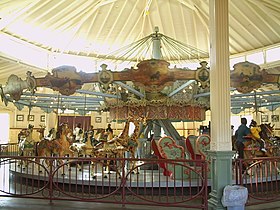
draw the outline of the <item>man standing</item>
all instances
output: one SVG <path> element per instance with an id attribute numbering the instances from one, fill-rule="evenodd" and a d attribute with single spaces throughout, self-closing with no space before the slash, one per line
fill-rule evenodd
<path id="1" fill-rule="evenodd" d="M 250 134 L 251 134 L 250 129 L 251 128 L 247 127 L 247 119 L 245 118 L 241 118 L 241 124 L 238 128 L 235 133 L 236 139 L 236 145 L 238 153 L 238 157 L 241 159 L 244 159 L 244 142 L 247 140 L 244 137 Z"/>
<path id="2" fill-rule="evenodd" d="M 113 129 L 111 128 L 111 124 L 108 124 L 107 129 L 106 127 L 106 132 L 109 132 L 113 133 Z"/>

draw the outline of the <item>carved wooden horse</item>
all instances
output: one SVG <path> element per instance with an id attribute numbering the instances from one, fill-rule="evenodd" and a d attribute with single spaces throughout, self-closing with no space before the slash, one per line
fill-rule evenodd
<path id="1" fill-rule="evenodd" d="M 73 151 L 70 150 L 70 142 L 69 138 L 72 134 L 72 130 L 68 127 L 68 124 L 63 123 L 65 124 L 60 125 L 55 139 L 54 140 L 50 140 L 44 139 L 40 141 L 37 147 L 37 151 L 38 157 L 50 157 L 54 155 L 56 155 L 60 157 L 66 157 L 64 156 L 68 155 L 71 157 L 75 156 L 74 155 Z M 58 162 L 62 163 L 62 160 Z"/>
<path id="2" fill-rule="evenodd" d="M 84 143 L 74 142 L 74 143 L 70 145 L 69 149 L 75 154 L 75 156 L 79 157 L 83 157 L 92 156 L 92 151 L 94 147 L 92 144 L 93 132 L 91 131 L 86 131 L 84 137 L 85 135 Z M 82 168 L 79 161 L 77 162 L 77 166 L 81 172 Z"/>
<path id="3" fill-rule="evenodd" d="M 103 139 L 99 137 L 97 137 L 100 142 L 94 148 L 92 152 L 92 156 L 99 158 L 115 158 L 120 157 L 118 158 L 124 157 L 124 152 L 128 150 L 123 145 L 126 141 L 127 142 L 129 130 L 129 125 L 133 118 L 129 117 L 125 124 L 125 125 L 122 131 L 119 135 L 108 141 Z M 109 164 L 108 161 L 104 161 L 103 166 L 104 164 L 106 168 L 109 168 Z M 120 175 L 119 169 L 117 165 L 115 169 L 116 173 Z M 92 167 L 94 171 L 94 168 L 96 164 L 95 162 L 92 162 Z M 96 177 L 93 170 L 92 174 L 93 178 L 97 178 Z M 106 174 L 104 177 L 107 178 Z"/>
<path id="4" fill-rule="evenodd" d="M 132 158 L 135 158 L 136 154 L 139 144 L 140 126 L 143 121 L 144 126 L 146 123 L 145 118 L 138 118 L 134 120 L 133 121 L 135 127 L 133 132 L 131 136 L 129 136 L 127 141 L 125 145 L 123 145 L 127 150 L 130 154 L 131 159 Z M 136 167 L 136 162 L 134 161 L 129 161 L 131 162 L 130 167 L 130 171 L 131 169 L 134 174 L 135 165 Z M 138 169 L 137 172 L 138 174 Z"/>
<path id="5" fill-rule="evenodd" d="M 273 128 L 274 127 L 269 124 L 261 124 L 260 126 L 261 130 L 259 134 L 262 139 L 265 140 L 265 147 L 267 151 L 268 152 L 263 152 L 259 150 L 259 143 L 251 138 L 249 137 L 248 141 L 243 144 L 245 145 L 244 152 L 244 158 L 247 159 L 247 158 L 264 157 L 273 157 L 278 156 L 279 150 L 277 143 L 276 145 L 277 139 L 276 141 L 277 137 L 274 136 Z M 243 173 L 246 173 L 251 176 L 254 175 L 255 171 L 257 171 L 264 167 L 262 165 L 263 161 L 259 160 L 256 162 L 257 161 L 252 161 L 248 162 L 245 160 L 244 163 L 245 168 L 246 166 L 246 171 Z M 270 164 L 271 170 L 275 170 L 279 175 L 280 171 L 277 161 L 271 161 Z"/>
<path id="6" fill-rule="evenodd" d="M 32 136 L 33 130 L 33 126 L 31 125 L 29 125 L 27 129 L 22 129 L 19 134 L 19 147 L 20 155 L 23 156 L 35 156 L 35 143 Z M 28 161 L 24 161 L 24 168 L 28 165 Z"/>
<path id="7" fill-rule="evenodd" d="M 267 152 L 260 151 L 259 143 L 257 141 L 253 140 L 251 136 L 249 136 L 248 135 L 247 140 L 244 144 L 245 148 L 244 149 L 244 158 L 264 157 L 270 157 L 275 156 L 276 147 L 274 146 L 272 141 L 271 139 L 273 135 L 273 127 L 270 126 L 270 124 L 261 124 L 260 127 L 261 129 L 260 133 L 260 137 L 265 141 L 265 145 Z"/>
<path id="8" fill-rule="evenodd" d="M 40 128 L 36 129 L 36 130 L 39 134 L 39 140 L 45 139 L 44 138 L 44 134 L 46 127 L 45 125 L 40 125 Z"/>
<path id="9" fill-rule="evenodd" d="M 74 152 L 73 153 L 77 154 L 77 156 L 82 156 L 86 157 L 87 156 L 91 156 L 92 152 L 92 151 L 94 147 L 92 144 L 91 140 L 93 136 L 93 133 L 91 132 L 85 132 L 85 138 L 84 143 L 74 143 L 71 145 L 70 146 L 70 150 Z"/>

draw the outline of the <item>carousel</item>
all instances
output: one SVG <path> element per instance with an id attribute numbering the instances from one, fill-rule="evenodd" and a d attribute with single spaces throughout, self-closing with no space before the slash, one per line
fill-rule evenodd
<path id="1" fill-rule="evenodd" d="M 73 132 L 67 124 L 57 125 L 54 129 L 50 130 L 46 139 L 45 130 L 41 131 L 41 137 L 40 142 L 36 143 L 32 140 L 33 127 L 22 130 L 19 136 L 19 156 L 12 165 L 11 170 L 13 174 L 26 180 L 36 176 L 41 190 L 47 176 L 52 176 L 56 187 L 61 189 L 66 183 L 68 191 L 74 185 L 82 191 L 85 184 L 88 192 L 95 186 L 97 191 L 103 190 L 102 186 L 110 186 L 113 182 L 115 191 L 121 180 L 126 181 L 131 192 L 139 188 L 153 187 L 153 183 L 157 180 L 157 187 L 171 188 L 189 186 L 195 187 L 207 184 L 208 177 L 202 177 L 202 173 L 207 173 L 208 158 L 206 152 L 209 148 L 211 139 L 209 133 L 198 136 L 191 135 L 186 138 L 181 136 L 171 122 L 176 121 L 205 121 L 205 111 L 210 110 L 209 103 L 209 80 L 210 70 L 206 61 L 201 59 L 208 56 L 203 52 L 177 42 L 162 34 L 157 29 L 145 40 L 152 40 L 152 58 L 148 60 L 142 60 L 134 67 L 120 71 L 111 71 L 106 64 L 101 65 L 101 70 L 96 73 L 77 72 L 76 68 L 72 66 L 61 66 L 54 69 L 44 77 L 36 78 L 28 71 L 24 80 L 15 75 L 10 76 L 5 86 L 1 86 L 0 92 L 2 99 L 6 104 L 13 103 L 18 107 L 26 105 L 30 107 L 38 106 L 45 110 L 52 109 L 47 106 L 49 94 L 37 93 L 39 87 L 48 88 L 58 92 L 60 99 L 59 104 L 62 108 L 68 102 L 68 108 L 74 109 L 80 100 L 86 103 L 87 111 L 91 110 L 96 111 L 94 104 L 99 103 L 99 111 L 109 111 L 111 120 L 120 120 L 125 122 L 123 129 L 116 137 L 104 129 L 96 132 L 86 131 L 82 142 L 74 142 Z M 264 84 L 279 84 L 279 74 L 269 74 L 269 70 L 261 70 L 258 65 L 247 62 L 242 62 L 235 65 L 231 75 L 231 85 L 234 90 L 246 95 Z M 185 49 L 188 58 L 195 58 L 200 61 L 200 66 L 196 69 L 179 68 L 175 66 L 171 68 L 161 49 L 163 43 L 172 43 L 174 48 Z M 273 136 L 273 126 L 269 124 L 261 124 L 263 138 L 266 142 L 267 153 L 258 153 L 258 142 L 251 140 L 246 149 L 250 157 L 257 156 L 264 156 L 271 157 L 279 154 L 277 145 L 280 138 Z M 149 152 L 141 159 L 137 158 L 140 141 L 144 141 L 150 148 Z M 29 100 L 33 97 L 40 97 L 44 103 L 35 103 Z M 93 84 L 90 90 L 81 89 L 85 84 Z M 87 97 L 72 95 L 78 93 L 91 95 Z M 133 123 L 134 131 L 129 135 L 129 128 Z M 118 59 L 112 56 L 117 53 L 112 53 L 107 59 Z M 69 102 L 75 100 L 76 104 Z M 178 162 L 172 162 L 175 158 Z M 202 161 L 194 163 L 190 161 Z M 139 46 L 139 42 L 134 44 Z"/>

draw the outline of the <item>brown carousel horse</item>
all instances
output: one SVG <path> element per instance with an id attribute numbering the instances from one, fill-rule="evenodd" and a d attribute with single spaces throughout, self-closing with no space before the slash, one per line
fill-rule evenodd
<path id="1" fill-rule="evenodd" d="M 44 134 L 46 127 L 45 125 L 40 125 L 40 128 L 36 129 L 36 130 L 39 134 L 39 140 L 45 139 L 44 138 Z"/>
<path id="2" fill-rule="evenodd" d="M 260 126 L 261 130 L 259 134 L 261 138 L 265 141 L 265 147 L 267 151 L 267 152 L 260 151 L 260 147 L 259 142 L 253 139 L 252 136 L 248 136 L 246 137 L 247 141 L 244 144 L 245 148 L 244 149 L 244 158 L 264 157 L 271 157 L 276 156 L 276 148 L 272 140 L 273 134 L 273 126 L 272 126 L 269 124 L 261 124 Z"/>
<path id="3" fill-rule="evenodd" d="M 102 158 L 123 158 L 124 156 L 125 151 L 127 151 L 127 148 L 122 145 L 127 145 L 129 129 L 129 123 L 133 121 L 133 117 L 128 117 L 128 118 L 123 129 L 119 135 L 113 138 L 112 139 L 111 132 L 107 133 L 104 128 L 97 137 L 96 137 L 99 142 L 99 143 L 95 145 L 93 150 L 92 151 L 92 155 L 93 157 Z M 105 161 L 101 163 L 107 170 L 109 174 L 110 172 L 110 162 L 112 161 Z M 114 164 L 114 169 L 119 176 L 120 178 L 119 166 L 116 165 L 118 164 Z M 94 169 L 97 162 L 92 162 L 92 167 L 94 171 Z M 96 179 L 96 177 L 93 170 L 92 173 L 92 177 Z M 108 177 L 105 174 L 104 178 Z"/>
<path id="4" fill-rule="evenodd" d="M 68 124 L 64 123 L 58 127 L 58 130 L 54 139 L 49 139 L 45 138 L 38 143 L 37 148 L 37 153 L 38 157 L 50 157 L 53 156 L 64 157 L 68 155 L 73 158 L 73 151 L 70 150 L 72 131 L 68 126 Z M 51 134 L 56 131 L 52 128 L 49 134 L 51 137 Z M 47 165 L 51 164 L 47 160 Z M 60 164 L 63 161 L 59 161 Z M 38 161 L 39 158 L 36 160 Z"/>
<path id="5" fill-rule="evenodd" d="M 244 159 L 249 159 L 259 157 L 272 157 L 279 156 L 279 142 L 280 138 L 275 136 L 274 137 L 273 126 L 272 127 L 270 123 L 268 124 L 261 124 L 260 126 L 261 130 L 259 134 L 260 134 L 261 140 L 262 138 L 265 142 L 265 148 L 267 152 L 260 151 L 260 147 L 259 143 L 249 136 L 247 141 L 243 144 L 245 145 L 244 152 Z M 252 161 L 251 159 L 250 162 L 249 162 L 245 160 L 244 165 L 247 169 L 243 172 L 249 175 L 253 176 L 255 172 L 261 168 L 262 168 L 263 161 L 261 160 Z M 270 167 L 278 173 L 280 173 L 280 170 L 277 165 L 277 161 L 274 161 L 270 162 L 271 166 Z"/>

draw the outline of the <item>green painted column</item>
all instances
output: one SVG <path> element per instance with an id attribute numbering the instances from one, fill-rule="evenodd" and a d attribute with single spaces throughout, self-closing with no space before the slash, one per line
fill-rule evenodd
<path id="1" fill-rule="evenodd" d="M 206 153 L 210 156 L 211 160 L 210 168 L 211 178 L 211 187 L 210 198 L 208 201 L 208 209 L 210 210 L 214 210 L 227 209 L 221 204 L 221 199 L 223 195 L 223 190 L 226 185 L 231 185 L 232 183 L 232 158 L 234 154 L 234 152 L 230 151 L 209 151 Z"/>

